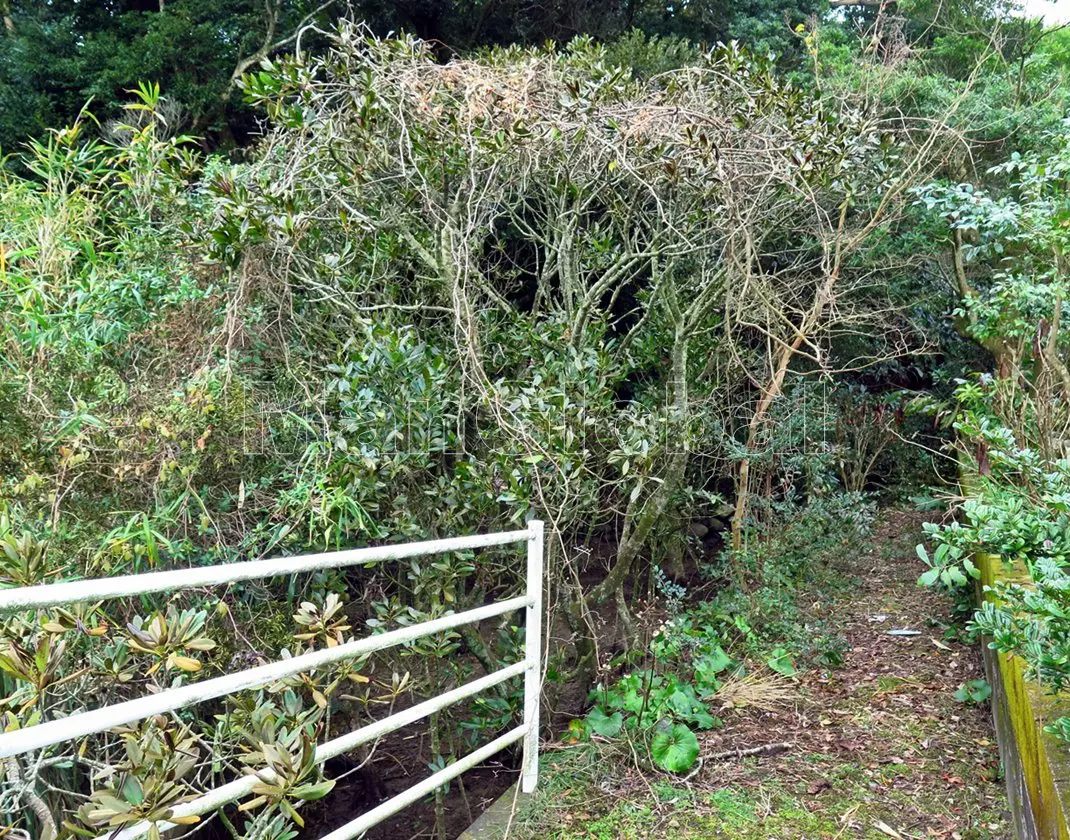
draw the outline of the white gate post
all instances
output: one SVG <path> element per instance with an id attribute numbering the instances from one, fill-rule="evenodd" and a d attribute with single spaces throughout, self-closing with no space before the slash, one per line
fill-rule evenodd
<path id="1" fill-rule="evenodd" d="M 540 520 L 533 520 L 528 523 L 531 534 L 527 550 L 527 596 L 532 600 L 526 611 L 525 638 L 525 660 L 527 667 L 524 690 L 524 725 L 526 729 L 523 751 L 521 788 L 524 793 L 533 793 L 538 780 L 538 755 L 540 730 L 539 713 L 541 686 L 541 647 L 543 592 L 544 523 Z"/>

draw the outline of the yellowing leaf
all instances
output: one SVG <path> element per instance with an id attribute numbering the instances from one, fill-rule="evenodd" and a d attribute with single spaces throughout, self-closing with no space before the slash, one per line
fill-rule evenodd
<path id="1" fill-rule="evenodd" d="M 188 672 L 195 672 L 200 670 L 202 666 L 198 660 L 188 657 L 177 655 L 172 655 L 169 659 L 169 664 L 182 670 Z"/>

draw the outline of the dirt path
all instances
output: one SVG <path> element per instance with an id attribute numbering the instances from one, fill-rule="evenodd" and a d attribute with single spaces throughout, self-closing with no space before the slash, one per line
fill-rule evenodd
<path id="1" fill-rule="evenodd" d="M 988 704 L 961 703 L 953 695 L 965 682 L 983 677 L 979 651 L 946 633 L 952 614 L 946 597 L 915 585 L 922 568 L 914 552 L 922 518 L 893 511 L 881 517 L 870 554 L 857 559 L 848 573 L 857 583 L 832 601 L 814 602 L 815 617 L 830 621 L 850 643 L 841 667 L 830 671 L 811 670 L 799 676 L 796 706 L 766 713 L 751 709 L 725 712 L 725 728 L 703 737 L 701 768 L 688 779 L 650 778 L 634 771 L 609 777 L 590 750 L 550 752 L 544 790 L 521 821 L 521 836 L 576 838 L 737 838 L 741 840 L 787 840 L 791 838 L 946 838 L 950 840 L 994 840 L 1011 837 Z M 743 750 L 779 742 L 793 745 L 781 754 L 735 759 L 713 758 L 727 750 Z M 919 631 L 919 635 L 888 635 L 898 628 Z"/>

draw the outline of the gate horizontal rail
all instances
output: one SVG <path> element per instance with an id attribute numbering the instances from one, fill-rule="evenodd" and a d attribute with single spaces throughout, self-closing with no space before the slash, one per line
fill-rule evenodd
<path id="1" fill-rule="evenodd" d="M 537 784 L 544 526 L 535 519 L 523 530 L 197 568 L 0 590 L 0 613 L 201 587 L 330 568 L 336 568 L 523 542 L 528 543 L 525 595 L 407 627 L 146 696 L 0 734 L 0 759 L 44 748 L 233 693 L 265 685 L 284 677 L 368 654 L 519 609 L 526 609 L 525 659 L 317 746 L 316 761 L 321 763 L 420 720 L 445 707 L 524 674 L 524 715 L 522 724 L 325 836 L 322 840 L 347 840 L 358 837 L 375 825 L 513 743 L 523 740 L 521 788 L 530 794 Z M 172 818 L 205 814 L 248 795 L 258 779 L 245 775 L 172 809 Z M 101 836 L 98 840 L 133 840 L 149 833 L 151 824 L 143 822 Z M 161 832 L 175 827 L 175 823 L 161 822 L 156 825 Z"/>

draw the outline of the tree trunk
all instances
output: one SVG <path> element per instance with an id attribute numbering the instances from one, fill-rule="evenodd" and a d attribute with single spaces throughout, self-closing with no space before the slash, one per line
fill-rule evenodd
<path id="1" fill-rule="evenodd" d="M 38 840 L 54 840 L 58 835 L 57 826 L 52 814 L 44 800 L 33 788 L 32 783 L 23 783 L 21 770 L 17 757 L 11 756 L 4 761 L 8 777 L 16 788 L 21 787 L 21 796 L 28 804 L 31 811 L 38 820 L 40 832 Z"/>
<path id="2" fill-rule="evenodd" d="M 637 500 L 629 503 L 625 518 L 625 524 L 615 563 L 606 578 L 592 590 L 588 600 L 595 604 L 602 604 L 616 597 L 640 552 L 644 548 L 651 533 L 673 495 L 683 482 L 689 457 L 689 444 L 686 429 L 688 391 L 686 371 L 690 332 L 682 318 L 678 323 L 672 351 L 672 381 L 675 421 L 670 428 L 678 429 L 677 444 L 661 477 L 660 484 L 641 502 Z"/>
<path id="3" fill-rule="evenodd" d="M 962 299 L 966 313 L 965 317 L 954 317 L 953 322 L 957 332 L 964 337 L 978 343 L 993 356 L 998 378 L 1007 378 L 1013 369 L 1011 349 L 1005 339 L 995 336 L 985 339 L 977 339 L 971 332 L 969 328 L 975 324 L 976 318 L 970 314 L 969 303 L 979 296 L 968 280 L 962 250 L 964 242 L 961 229 L 955 228 L 953 232 L 952 252 L 955 275 L 959 293 Z"/>
<path id="4" fill-rule="evenodd" d="M 748 484 L 750 475 L 751 455 L 755 450 L 761 430 L 773 401 L 781 394 L 783 383 L 795 353 L 804 342 L 805 335 L 801 330 L 793 342 L 782 350 L 775 370 L 761 397 L 748 425 L 748 433 L 746 445 L 747 456 L 741 461 L 738 475 L 736 503 L 731 523 L 731 541 L 733 552 L 742 549 L 743 525 L 748 512 L 750 492 Z"/>

